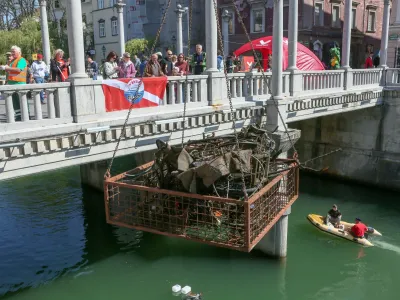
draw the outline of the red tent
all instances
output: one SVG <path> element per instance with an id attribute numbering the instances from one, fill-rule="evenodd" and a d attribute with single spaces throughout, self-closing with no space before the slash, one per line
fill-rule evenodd
<path id="1" fill-rule="evenodd" d="M 325 69 L 322 63 L 314 53 L 309 49 L 303 45 L 297 42 L 297 68 L 300 70 L 323 70 Z M 266 37 L 260 38 L 246 44 L 241 47 L 233 52 L 237 57 L 249 51 L 253 51 L 252 50 L 251 42 L 255 50 L 261 52 L 263 57 L 263 66 L 265 71 L 268 67 L 268 56 L 272 51 L 272 36 L 268 36 Z M 288 39 L 283 37 L 283 70 L 286 70 L 288 66 Z"/>

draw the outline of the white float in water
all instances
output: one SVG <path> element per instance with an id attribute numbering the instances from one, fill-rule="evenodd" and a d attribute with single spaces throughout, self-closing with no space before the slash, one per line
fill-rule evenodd
<path id="1" fill-rule="evenodd" d="M 191 287 L 190 286 L 186 286 L 182 288 L 181 293 L 185 295 L 186 295 L 191 292 Z"/>
<path id="2" fill-rule="evenodd" d="M 178 284 L 177 284 L 172 287 L 172 291 L 173 293 L 177 293 L 181 292 L 181 286 Z"/>

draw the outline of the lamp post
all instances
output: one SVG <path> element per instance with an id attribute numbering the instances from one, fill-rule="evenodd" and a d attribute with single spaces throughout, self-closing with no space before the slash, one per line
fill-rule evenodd
<path id="1" fill-rule="evenodd" d="M 104 45 L 102 47 L 103 59 L 105 59 L 106 51 L 106 49 Z"/>
<path id="2" fill-rule="evenodd" d="M 60 8 L 55 8 L 54 13 L 54 14 L 57 24 L 58 37 L 61 38 L 61 28 L 60 21 L 62 18 L 64 14 L 64 11 Z"/>
<path id="3" fill-rule="evenodd" d="M 183 41 L 182 22 L 182 16 L 185 11 L 179 3 L 177 6 L 177 8 L 175 11 L 177 15 L 177 30 L 176 47 L 176 51 L 178 54 L 183 52 Z"/>
<path id="4" fill-rule="evenodd" d="M 48 28 L 48 24 L 46 6 L 46 0 L 40 0 L 39 5 L 40 3 L 40 16 L 41 30 L 43 45 L 44 62 L 48 65 L 50 64 L 50 56 L 51 58 L 50 49 L 49 32 Z"/>
<path id="5" fill-rule="evenodd" d="M 123 12 L 124 6 L 127 4 L 123 3 L 123 0 L 118 0 L 115 6 L 117 9 L 118 17 L 119 37 L 119 54 L 122 58 L 123 53 L 125 53 L 125 40 L 124 27 Z"/>
<path id="6" fill-rule="evenodd" d="M 232 17 L 228 10 L 224 10 L 223 14 L 222 15 L 223 22 L 222 27 L 223 42 L 224 50 L 225 57 L 229 56 L 229 23 Z"/>
<path id="7" fill-rule="evenodd" d="M 189 26 L 190 18 L 189 7 L 185 7 L 183 8 L 186 14 L 187 24 L 186 29 L 187 27 L 187 41 L 188 55 L 190 51 L 189 39 L 190 41 L 190 35 L 189 37 L 190 33 Z"/>

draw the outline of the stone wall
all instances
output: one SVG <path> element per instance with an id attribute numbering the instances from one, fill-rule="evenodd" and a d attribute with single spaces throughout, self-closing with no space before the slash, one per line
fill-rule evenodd
<path id="1" fill-rule="evenodd" d="M 302 137 L 296 145 L 301 161 L 322 155 L 338 148 L 342 148 L 342 151 L 314 161 L 308 165 L 316 169 L 330 167 L 325 173 L 343 178 L 394 189 L 400 189 L 400 91 L 385 92 L 385 100 L 383 105 L 371 108 L 292 123 L 290 127 L 302 130 Z"/>

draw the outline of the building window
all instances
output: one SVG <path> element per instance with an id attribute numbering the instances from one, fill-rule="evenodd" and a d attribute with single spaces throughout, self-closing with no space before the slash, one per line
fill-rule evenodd
<path id="1" fill-rule="evenodd" d="M 111 20 L 111 28 L 112 36 L 114 36 L 118 35 L 118 22 L 116 17 L 112 17 Z"/>
<path id="2" fill-rule="evenodd" d="M 356 8 L 352 8 L 352 17 L 351 15 L 352 20 L 351 18 L 352 29 L 356 29 L 357 28 L 356 24 L 357 26 L 356 21 L 356 14 L 357 16 L 356 12 L 357 10 Z"/>
<path id="3" fill-rule="evenodd" d="M 324 24 L 324 15 L 323 2 L 316 2 L 314 8 L 314 25 L 317 26 L 323 26 Z"/>
<path id="4" fill-rule="evenodd" d="M 98 0 L 98 9 L 103 9 L 104 7 L 104 0 Z"/>
<path id="5" fill-rule="evenodd" d="M 99 37 L 104 37 L 106 36 L 105 29 L 105 22 L 104 20 L 100 20 L 99 23 Z"/>
<path id="6" fill-rule="evenodd" d="M 60 8 L 60 1 L 59 0 L 55 0 L 54 5 L 55 8 Z"/>
<path id="7" fill-rule="evenodd" d="M 368 14 L 368 25 L 367 30 L 371 32 L 375 32 L 376 28 L 376 12 L 374 11 L 369 11 Z"/>
<path id="8" fill-rule="evenodd" d="M 332 7 L 332 27 L 339 28 L 341 27 L 340 20 L 340 6 L 335 5 L 333 6 Z"/>
<path id="9" fill-rule="evenodd" d="M 265 8 L 261 6 L 262 7 L 257 8 L 253 8 L 251 11 L 251 32 L 254 33 L 264 32 L 265 22 Z"/>
<path id="10" fill-rule="evenodd" d="M 118 2 L 115 0 L 109 0 L 110 2 L 110 7 L 114 7 L 114 5 Z"/>

